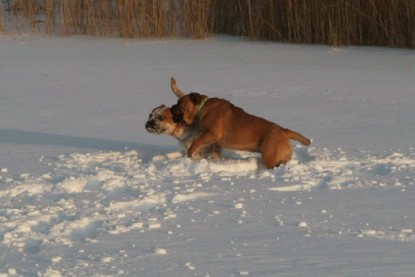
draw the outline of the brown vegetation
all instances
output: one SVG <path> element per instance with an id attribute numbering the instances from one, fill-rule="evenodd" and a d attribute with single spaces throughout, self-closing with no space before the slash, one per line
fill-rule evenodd
<path id="1" fill-rule="evenodd" d="M 372 45 L 415 48 L 415 0 L 240 0 L 92 0 L 1 0 L 0 5 L 0 32 L 26 32 L 30 30 L 37 30 L 65 35 L 83 34 L 98 36 L 119 36 L 125 38 L 150 37 L 170 37 L 203 38 L 215 33 L 249 37 L 254 40 L 280 41 L 294 43 L 311 43 L 335 45 Z"/>

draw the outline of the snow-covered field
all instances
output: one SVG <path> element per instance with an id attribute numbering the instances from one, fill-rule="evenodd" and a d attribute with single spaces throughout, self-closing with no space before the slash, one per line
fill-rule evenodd
<path id="1" fill-rule="evenodd" d="M 415 51 L 378 48 L 337 48 L 252 42 L 228 37 L 217 37 L 203 41 L 177 40 L 123 40 L 111 39 L 46 37 L 31 35 L 0 38 L 0 276 L 378 276 L 415 276 Z M 309 148 L 293 143 L 296 155 L 288 165 L 272 170 L 266 170 L 259 166 L 257 154 L 225 152 L 222 160 L 193 162 L 185 158 L 174 138 L 151 135 L 145 131 L 144 125 L 152 108 L 162 104 L 172 105 L 176 100 L 169 87 L 170 76 L 175 76 L 182 89 L 225 98 L 248 111 L 300 132 L 314 141 Z"/>

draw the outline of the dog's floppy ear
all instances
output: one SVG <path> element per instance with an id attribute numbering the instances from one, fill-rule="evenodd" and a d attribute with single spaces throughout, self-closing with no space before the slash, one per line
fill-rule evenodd
<path id="1" fill-rule="evenodd" d="M 198 93 L 193 92 L 189 94 L 189 98 L 191 102 L 195 105 L 199 104 L 203 99 L 203 96 L 202 95 Z"/>

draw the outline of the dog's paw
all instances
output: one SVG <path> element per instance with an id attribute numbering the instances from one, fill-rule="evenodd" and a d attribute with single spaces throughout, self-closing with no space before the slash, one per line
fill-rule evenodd
<path id="1" fill-rule="evenodd" d="M 188 157 L 192 160 L 199 160 L 203 159 L 203 156 L 199 153 L 194 153 L 190 156 Z"/>
<path id="2" fill-rule="evenodd" d="M 211 153 L 208 159 L 208 160 L 212 161 L 216 161 L 220 159 L 221 155 L 221 154 L 217 152 L 212 152 L 214 153 Z"/>

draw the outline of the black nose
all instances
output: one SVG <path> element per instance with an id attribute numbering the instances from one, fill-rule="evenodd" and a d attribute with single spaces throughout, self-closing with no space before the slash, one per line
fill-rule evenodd
<path id="1" fill-rule="evenodd" d="M 148 120 L 145 125 L 145 128 L 148 129 L 150 128 L 153 129 L 155 125 L 155 121 L 153 120 Z"/>

